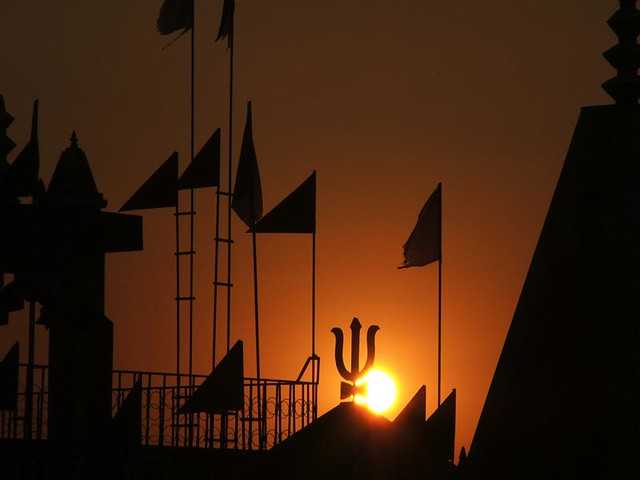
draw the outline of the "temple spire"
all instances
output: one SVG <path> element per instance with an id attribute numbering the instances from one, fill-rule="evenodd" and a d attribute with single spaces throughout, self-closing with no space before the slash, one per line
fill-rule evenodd
<path id="1" fill-rule="evenodd" d="M 602 85 L 604 89 L 618 104 L 627 105 L 636 105 L 640 97 L 640 77 L 637 72 L 640 67 L 640 45 L 638 45 L 638 36 L 640 32 L 640 11 L 636 8 L 637 0 L 619 0 L 620 7 L 609 20 L 608 24 L 618 37 L 618 44 L 604 53 L 605 58 L 617 71 L 617 76 L 607 81 Z"/>

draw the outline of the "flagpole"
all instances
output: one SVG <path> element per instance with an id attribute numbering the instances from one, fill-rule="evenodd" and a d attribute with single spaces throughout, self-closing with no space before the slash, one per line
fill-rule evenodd
<path id="1" fill-rule="evenodd" d="M 314 229 L 312 233 L 312 359 L 311 363 L 312 369 L 313 406 L 313 419 L 317 419 L 317 387 L 316 383 L 317 379 L 316 374 L 316 344 L 315 332 L 316 326 L 316 227 L 316 220 L 314 217 Z"/>
<path id="2" fill-rule="evenodd" d="M 259 448 L 262 449 L 263 433 L 263 419 L 259 417 L 262 415 L 261 400 L 261 381 L 260 358 L 259 322 L 259 308 L 258 285 L 258 278 L 257 247 L 257 243 L 255 227 L 255 222 L 254 220 L 252 230 L 253 258 L 253 275 L 254 289 L 255 331 L 256 353 L 256 367 L 257 389 L 257 406 L 259 419 Z"/>
<path id="3" fill-rule="evenodd" d="M 438 262 L 438 361 L 437 384 L 438 406 L 439 407 L 441 403 L 441 387 L 442 353 L 442 258 Z"/>
<path id="4" fill-rule="evenodd" d="M 193 393 L 194 380 L 193 375 L 193 310 L 194 288 L 194 279 L 195 223 L 194 212 L 195 214 L 195 189 L 191 187 L 190 192 L 189 227 L 190 231 L 189 262 L 189 339 L 188 366 L 189 396 Z M 191 62 L 190 83 L 191 97 L 190 126 L 190 161 L 193 162 L 195 154 L 195 49 L 196 21 L 195 1 L 193 2 L 192 17 L 191 40 Z M 189 446 L 193 446 L 193 414 L 189 415 L 188 438 Z"/>
<path id="5" fill-rule="evenodd" d="M 189 288 L 190 292 L 189 309 L 189 358 L 188 369 L 190 386 L 192 385 L 193 365 L 193 291 L 194 277 L 193 273 L 194 261 L 194 215 L 195 201 L 194 188 L 190 188 L 190 252 L 189 257 L 190 271 Z M 193 3 L 192 22 L 191 37 L 191 75 L 190 79 L 191 85 L 191 101 L 190 124 L 190 160 L 192 163 L 194 159 L 195 137 L 195 31 L 196 27 L 195 16 L 195 0 Z"/>
<path id="6" fill-rule="evenodd" d="M 315 360 L 316 352 L 316 340 L 315 336 L 316 322 L 316 233 L 315 228 L 312 234 L 312 356 Z"/>
<path id="7" fill-rule="evenodd" d="M 33 381 L 34 365 L 35 343 L 35 301 L 33 300 L 29 302 L 29 312 L 28 347 L 28 361 L 26 379 L 26 387 L 25 410 L 24 416 L 25 422 L 25 439 L 30 441 L 32 437 L 33 413 Z"/>
<path id="8" fill-rule="evenodd" d="M 228 354 L 230 349 L 231 327 L 231 271 L 232 245 L 231 241 L 232 235 L 232 224 L 231 220 L 232 216 L 231 200 L 232 190 L 233 150 L 233 116 L 234 110 L 233 106 L 234 92 L 234 56 L 235 34 L 235 15 L 233 15 L 231 21 L 232 23 L 228 41 L 230 53 L 229 58 L 229 122 L 228 145 L 228 191 L 227 228 L 228 232 L 227 253 L 227 281 L 228 285 L 227 290 L 227 328 L 226 349 Z"/>
<path id="9" fill-rule="evenodd" d="M 438 407 L 441 405 L 441 392 L 442 370 L 442 280 L 443 264 L 442 241 L 442 214 L 441 212 L 440 237 L 440 257 L 438 263 L 438 359 L 437 366 L 438 370 L 437 375 L 437 385 Z M 440 211 L 442 212 L 442 191 L 441 192 L 441 202 Z M 442 188 L 440 183 L 439 188 Z"/>

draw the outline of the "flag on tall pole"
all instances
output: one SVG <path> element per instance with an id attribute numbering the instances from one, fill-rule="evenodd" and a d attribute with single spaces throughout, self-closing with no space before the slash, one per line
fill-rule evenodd
<path id="1" fill-rule="evenodd" d="M 311 350 L 312 370 L 312 384 L 319 376 L 316 372 L 316 353 L 315 336 L 316 314 L 316 172 L 314 171 L 303 183 L 256 223 L 252 230 L 254 233 L 291 234 L 312 234 L 312 261 L 311 284 L 312 293 L 311 312 Z"/>
<path id="2" fill-rule="evenodd" d="M 11 190 L 13 195 L 17 197 L 32 196 L 37 192 L 39 185 L 39 169 L 40 165 L 39 152 L 38 127 L 38 109 L 39 105 L 38 100 L 34 100 L 33 108 L 31 134 L 28 143 L 18 155 L 7 171 L 7 179 L 8 186 Z"/>
<path id="3" fill-rule="evenodd" d="M 170 207 L 176 207 L 177 203 L 178 171 L 178 153 L 174 152 L 145 182 L 129 199 L 118 211 L 122 212 L 134 210 L 151 209 Z"/>
<path id="4" fill-rule="evenodd" d="M 168 35 L 182 29 L 177 38 L 183 35 L 193 27 L 194 18 L 193 14 L 194 8 L 194 0 L 165 0 L 162 5 L 160 11 L 157 21 L 157 29 L 160 34 L 164 35 Z"/>
<path id="5" fill-rule="evenodd" d="M 399 268 L 407 268 L 412 267 L 425 266 L 441 259 L 442 250 L 441 245 L 441 228 L 442 192 L 441 183 L 440 183 L 428 199 L 420 213 L 416 224 L 409 238 L 403 246 L 404 262 Z"/>
<path id="6" fill-rule="evenodd" d="M 263 208 L 262 199 L 262 193 L 259 169 L 257 159 L 253 138 L 252 117 L 252 104 L 248 101 L 246 120 L 241 149 L 240 158 L 237 171 L 231 206 L 236 213 L 248 227 L 253 228 L 254 224 L 262 217 Z"/>
<path id="7" fill-rule="evenodd" d="M 256 375 L 258 386 L 258 411 L 262 413 L 262 406 L 267 406 L 262 401 L 260 395 L 261 390 L 259 315 L 258 277 L 257 247 L 256 234 L 253 230 L 256 223 L 262 216 L 263 208 L 261 183 L 255 148 L 253 140 L 252 117 L 252 104 L 248 101 L 247 115 L 235 185 L 232 199 L 231 207 L 252 232 L 253 260 L 254 304 L 256 355 Z M 260 428 L 260 441 L 261 449 L 264 444 L 266 432 L 265 423 L 261 421 Z"/>
<path id="8" fill-rule="evenodd" d="M 441 403 L 442 355 L 442 260 L 442 185 L 440 182 L 430 196 L 421 211 L 416 224 L 409 238 L 403 246 L 404 262 L 398 268 L 402 269 L 412 267 L 425 266 L 437 261 L 438 265 L 438 307 L 437 388 L 438 407 Z"/>
<path id="9" fill-rule="evenodd" d="M 234 48 L 235 0 L 224 0 L 220 23 L 216 41 L 226 38 L 229 52 L 229 99 L 228 122 L 228 145 L 227 192 L 232 192 L 232 176 L 234 151 L 233 147 L 234 103 Z M 226 264 L 227 278 L 225 284 L 227 295 L 226 301 L 227 307 L 226 315 L 227 319 L 226 344 L 227 353 L 231 346 L 231 290 L 232 280 L 231 276 L 232 242 L 232 203 L 230 198 L 226 197 L 228 201 L 227 206 L 227 230 L 226 241 L 227 255 Z M 213 363 L 215 367 L 215 354 L 217 306 L 217 289 L 220 284 L 217 279 L 217 254 L 220 240 L 216 240 L 216 244 L 214 294 Z M 220 187 L 218 189 L 216 207 L 216 238 L 219 238 L 219 205 L 221 197 Z"/>
<path id="10" fill-rule="evenodd" d="M 235 0 L 224 0 L 223 8 L 221 17 L 221 21 L 216 39 L 218 41 L 226 38 L 228 48 L 232 48 L 233 43 L 234 29 L 235 4 Z"/>
<path id="11" fill-rule="evenodd" d="M 268 213 L 263 216 L 255 225 L 252 229 L 257 233 L 315 233 L 316 225 L 316 172 L 313 172 L 305 181 Z"/>

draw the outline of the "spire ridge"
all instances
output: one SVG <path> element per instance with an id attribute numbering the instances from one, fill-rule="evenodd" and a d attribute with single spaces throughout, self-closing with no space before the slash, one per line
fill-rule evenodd
<path id="1" fill-rule="evenodd" d="M 640 97 L 640 77 L 637 72 L 640 67 L 640 45 L 638 45 L 638 37 L 640 33 L 640 12 L 637 7 L 637 0 L 619 0 L 620 7 L 607 22 L 618 38 L 618 44 L 605 52 L 604 57 L 617 71 L 617 75 L 605 82 L 601 87 L 615 100 L 617 104 L 632 105 L 638 104 Z"/>

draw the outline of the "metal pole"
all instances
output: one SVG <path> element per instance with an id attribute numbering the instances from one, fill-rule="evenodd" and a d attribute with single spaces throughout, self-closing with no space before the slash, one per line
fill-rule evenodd
<path id="1" fill-rule="evenodd" d="M 189 395 L 191 395 L 194 382 L 193 373 L 193 314 L 194 292 L 194 262 L 195 240 L 195 191 L 192 187 L 190 190 L 189 229 L 190 234 L 189 247 L 189 297 L 188 301 L 189 313 L 189 353 L 188 357 Z M 191 38 L 191 92 L 190 158 L 193 163 L 195 144 L 195 38 L 196 32 L 195 9 L 195 2 L 193 2 Z M 189 424 L 188 428 L 189 436 L 189 446 L 193 446 L 193 413 L 189 417 Z"/>
<path id="2" fill-rule="evenodd" d="M 29 318 L 28 341 L 28 361 L 26 377 L 26 387 L 25 410 L 24 420 L 25 440 L 32 440 L 33 411 L 33 387 L 34 365 L 35 343 L 35 301 L 29 301 Z"/>
<path id="3" fill-rule="evenodd" d="M 440 233 L 440 257 L 438 263 L 438 360 L 437 364 L 438 371 L 437 380 L 438 408 L 441 404 L 441 394 L 442 372 L 442 274 L 443 270 L 442 225 L 442 210 L 443 196 L 441 183 L 437 186 L 440 188 Z"/>
<path id="4" fill-rule="evenodd" d="M 176 262 L 176 369 L 177 395 L 181 395 L 179 390 L 180 386 L 180 338 L 181 334 L 180 329 L 180 298 L 181 292 L 180 283 L 180 232 L 179 213 L 180 215 L 179 206 L 179 194 L 178 196 L 175 211 L 176 250 L 176 256 L 175 254 Z"/>
<path id="5" fill-rule="evenodd" d="M 442 347 L 442 258 L 438 262 L 438 332 L 438 359 L 437 366 L 438 370 L 437 375 L 437 385 L 438 403 L 439 407 L 441 403 L 441 393 Z"/>
<path id="6" fill-rule="evenodd" d="M 188 368 L 190 387 L 192 383 L 193 367 L 193 304 L 194 282 L 194 250 L 195 224 L 194 220 L 195 200 L 195 191 L 192 187 L 190 190 L 190 209 L 189 213 L 190 225 L 190 241 L 189 264 L 189 346 Z M 195 30 L 196 26 L 195 17 L 195 1 L 191 34 L 191 110 L 190 119 L 191 123 L 190 128 L 190 160 L 192 163 L 194 159 L 195 137 Z"/>
<path id="7" fill-rule="evenodd" d="M 258 434 L 259 436 L 259 448 L 262 449 L 263 438 L 263 423 L 265 419 L 262 415 L 261 403 L 261 398 L 262 394 L 261 385 L 260 356 L 259 323 L 259 307 L 258 284 L 258 280 L 257 243 L 255 228 L 255 222 L 254 220 L 252 230 L 253 258 L 253 275 L 254 289 L 255 331 L 256 353 L 256 367 L 257 389 L 257 410 L 259 422 Z"/>
<path id="8" fill-rule="evenodd" d="M 218 290 L 219 276 L 218 272 L 219 268 L 219 258 L 220 216 L 220 201 L 221 197 L 220 192 L 220 185 L 216 189 L 216 202 L 215 225 L 214 257 L 214 278 L 213 301 L 213 321 L 212 344 L 212 371 L 216 365 L 217 324 L 218 296 Z"/>
<path id="9" fill-rule="evenodd" d="M 231 204 L 232 196 L 232 172 L 233 158 L 232 154 L 233 150 L 233 109 L 234 87 L 234 59 L 235 29 L 232 25 L 230 44 L 229 85 L 229 124 L 228 147 L 228 207 L 227 228 L 228 232 L 227 239 L 227 301 L 227 337 L 226 339 L 227 353 L 230 349 L 231 327 L 231 255 L 232 224 L 231 220 L 232 216 Z M 232 21 L 235 22 L 235 15 Z"/>
<path id="10" fill-rule="evenodd" d="M 315 227 L 312 236 L 312 356 L 315 362 L 316 350 L 316 339 L 315 335 L 316 325 L 316 234 Z"/>

